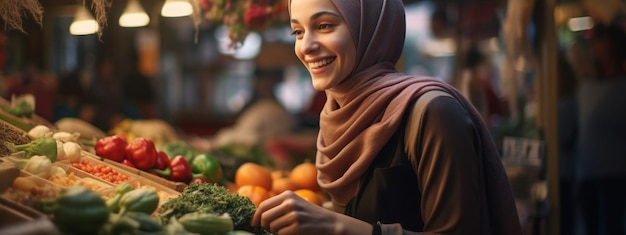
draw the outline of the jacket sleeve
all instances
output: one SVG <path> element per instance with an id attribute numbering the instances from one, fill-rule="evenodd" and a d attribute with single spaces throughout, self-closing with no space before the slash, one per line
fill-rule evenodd
<path id="1" fill-rule="evenodd" d="M 405 130 L 408 131 L 419 131 L 413 138 L 405 138 L 405 145 L 411 145 L 409 154 L 411 163 L 416 174 L 421 195 L 420 204 L 424 227 L 424 232 L 419 234 L 480 234 L 480 212 L 481 194 L 479 188 L 479 164 L 478 155 L 480 151 L 478 134 L 474 125 L 466 112 L 454 98 L 447 96 L 439 96 L 430 101 L 421 114 L 421 118 L 411 117 L 411 121 L 420 120 L 416 130 Z M 389 224 L 382 226 L 383 234 L 416 234 L 398 228 L 399 225 Z"/>

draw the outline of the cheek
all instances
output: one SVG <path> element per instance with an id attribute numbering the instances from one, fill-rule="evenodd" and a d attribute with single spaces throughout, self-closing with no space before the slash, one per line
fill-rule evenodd
<path id="1" fill-rule="evenodd" d="M 337 34 L 333 37 L 328 39 L 326 45 L 332 45 L 332 49 L 337 55 L 341 55 L 343 57 L 342 60 L 347 61 L 354 61 L 356 56 L 356 49 L 354 43 L 351 39 L 351 35 L 344 33 L 342 34 Z"/>
<path id="2" fill-rule="evenodd" d="M 303 53 L 299 50 L 301 50 L 299 44 L 296 42 L 294 46 L 294 53 L 299 60 L 304 64 L 303 57 Z"/>

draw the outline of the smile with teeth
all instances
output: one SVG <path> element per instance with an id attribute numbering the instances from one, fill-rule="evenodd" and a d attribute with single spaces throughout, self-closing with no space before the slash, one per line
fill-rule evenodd
<path id="1" fill-rule="evenodd" d="M 314 69 L 316 68 L 320 68 L 327 65 L 331 63 L 336 59 L 334 58 L 328 58 L 320 61 L 312 62 L 309 63 L 309 67 Z"/>

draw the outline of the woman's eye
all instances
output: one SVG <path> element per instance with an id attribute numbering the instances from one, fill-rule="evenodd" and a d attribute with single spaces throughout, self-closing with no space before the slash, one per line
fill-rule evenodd
<path id="1" fill-rule="evenodd" d="M 334 25 L 330 24 L 320 24 L 319 27 L 319 29 L 328 29 L 332 27 Z"/>
<path id="2" fill-rule="evenodd" d="M 302 33 L 302 31 L 300 30 L 293 30 L 291 34 L 291 35 L 296 36 L 303 34 Z"/>

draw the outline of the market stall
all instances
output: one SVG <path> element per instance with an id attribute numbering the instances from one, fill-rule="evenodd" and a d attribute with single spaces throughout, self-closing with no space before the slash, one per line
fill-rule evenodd
<path id="1" fill-rule="evenodd" d="M 0 119 L 4 151 L 0 158 L 0 210 L 4 214 L 0 229 L 0 233 L 17 231 L 21 234 L 39 234 L 43 231 L 53 234 L 61 233 L 82 234 L 114 234 L 142 232 L 161 232 L 158 234 L 179 234 L 183 232 L 221 234 L 234 230 L 239 234 L 269 234 L 259 227 L 249 227 L 250 220 L 260 202 L 285 190 L 289 190 L 322 207 L 329 199 L 320 191 L 316 181 L 314 164 L 308 162 L 295 163 L 293 169 L 276 170 L 269 165 L 263 165 L 256 159 L 243 159 L 249 154 L 235 153 L 238 148 L 231 148 L 230 152 L 223 149 L 209 152 L 198 152 L 180 140 L 162 140 L 157 142 L 142 136 L 121 130 L 103 137 L 92 139 L 81 138 L 80 133 L 60 130 L 52 124 L 44 123 L 35 124 L 32 114 L 21 116 L 8 114 Z M 6 118 L 28 124 L 20 128 L 6 122 Z"/>

